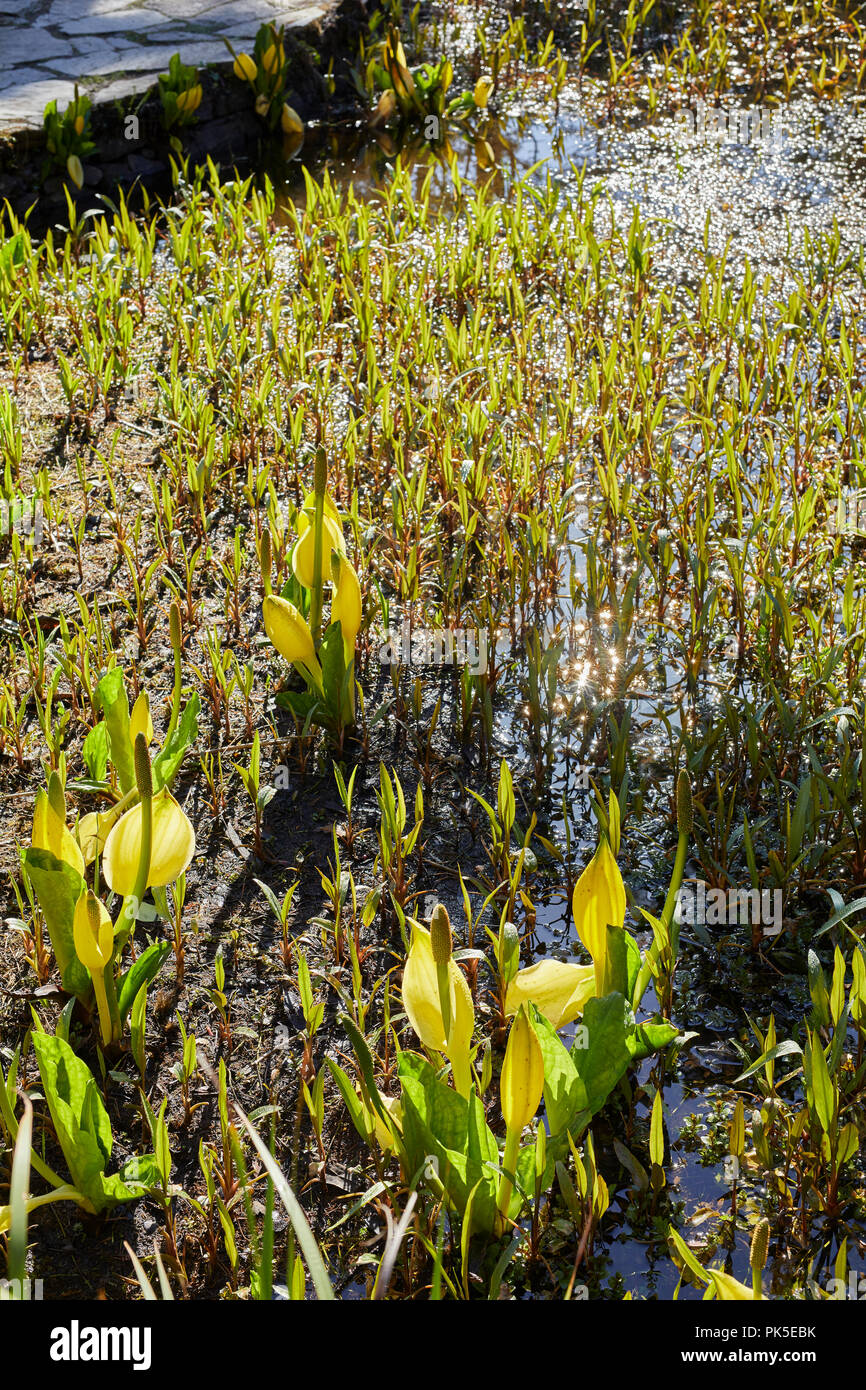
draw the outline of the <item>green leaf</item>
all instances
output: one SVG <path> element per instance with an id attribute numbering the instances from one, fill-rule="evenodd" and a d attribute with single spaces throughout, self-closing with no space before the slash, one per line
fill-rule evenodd
<path id="1" fill-rule="evenodd" d="M 118 1009 L 121 1022 L 125 1021 L 142 986 L 151 983 L 158 973 L 166 957 L 172 949 L 170 942 L 152 944 L 142 952 L 128 970 L 120 978 L 118 996 Z"/>
<path id="2" fill-rule="evenodd" d="M 824 1052 L 817 1034 L 813 1034 L 810 1051 L 811 1073 L 811 1084 L 815 1107 L 822 1128 L 829 1137 L 835 1131 L 836 1117 L 836 1094 L 828 1069 Z"/>
<path id="3" fill-rule="evenodd" d="M 323 674 L 323 686 L 326 698 L 328 713 L 332 719 L 338 718 L 341 707 L 341 699 L 346 672 L 341 623 L 339 622 L 329 624 L 324 634 L 318 654 Z"/>
<path id="4" fill-rule="evenodd" d="M 625 933 L 622 927 L 606 925 L 607 938 L 605 976 L 609 986 L 608 992 L 616 992 L 625 996 L 631 993 L 628 989 L 628 953 Z"/>
<path id="5" fill-rule="evenodd" d="M 112 1140 L 110 1122 L 92 1073 L 65 1041 L 42 1032 L 33 1032 L 32 1041 L 37 1058 L 43 1089 L 57 1136 L 75 1186 L 92 1202 L 95 1211 L 104 1205 L 101 1179 L 111 1154 Z"/>
<path id="6" fill-rule="evenodd" d="M 398 1067 L 402 1085 L 402 1105 L 403 1141 L 410 1167 L 415 1172 L 425 1168 L 430 1159 L 435 1161 L 439 1179 L 455 1209 L 463 1215 L 472 1189 L 478 1187 L 473 1203 L 473 1226 L 491 1231 L 495 1217 L 495 1173 L 490 1164 L 498 1165 L 498 1149 L 483 1118 L 483 1108 L 475 1094 L 467 1101 L 445 1082 L 439 1080 L 433 1067 L 418 1054 L 403 1052 Z"/>
<path id="7" fill-rule="evenodd" d="M 24 230 L 20 230 L 12 236 L 4 241 L 0 247 L 0 270 L 5 271 L 16 265 L 24 263 L 24 247 L 25 235 Z"/>
<path id="8" fill-rule="evenodd" d="M 70 865 L 56 858 L 50 851 L 30 847 L 24 857 L 24 869 L 32 885 L 45 919 L 63 987 L 66 991 L 86 1000 L 90 996 L 91 982 L 89 973 L 76 956 L 73 939 L 73 918 L 75 905 L 84 890 L 84 883 L 80 874 Z"/>
<path id="9" fill-rule="evenodd" d="M 106 778 L 108 753 L 109 749 L 107 728 L 104 720 L 100 720 L 89 732 L 82 746 L 82 756 L 93 783 L 102 784 Z"/>
<path id="10" fill-rule="evenodd" d="M 632 999 L 640 970 L 642 965 L 642 958 L 639 946 L 634 938 L 627 930 L 622 933 L 624 938 L 626 954 L 626 969 L 627 983 L 624 992 L 628 1000 Z"/>
<path id="11" fill-rule="evenodd" d="M 122 1167 L 117 1174 L 103 1175 L 101 1185 L 104 1205 L 111 1205 L 124 1201 L 137 1199 L 151 1191 L 160 1191 L 162 1187 L 161 1177 L 157 1161 L 153 1153 L 131 1157 Z"/>
<path id="12" fill-rule="evenodd" d="M 306 1260 L 319 1300 L 334 1301 L 334 1294 L 325 1263 L 303 1211 L 280 1167 L 243 1111 L 236 1105 L 236 1110 L 256 1149 L 285 1207 Z"/>
<path id="13" fill-rule="evenodd" d="M 468 1134 L 468 1102 L 444 1081 L 439 1081 L 432 1066 L 417 1054 L 405 1052 L 400 1057 L 398 1068 L 405 1095 L 410 1094 L 424 1127 L 442 1146 L 459 1151 L 466 1149 Z"/>
<path id="14" fill-rule="evenodd" d="M 683 1263 L 700 1283 L 706 1285 L 710 1280 L 710 1276 L 697 1259 L 689 1247 L 672 1225 L 668 1227 L 668 1238 L 673 1244 Z"/>
<path id="15" fill-rule="evenodd" d="M 187 751 L 197 738 L 198 732 L 198 717 L 200 710 L 200 699 L 195 693 L 187 703 L 173 735 L 153 761 L 152 769 L 154 792 L 165 786 L 170 786 L 180 766 Z"/>
<path id="16" fill-rule="evenodd" d="M 375 1079 L 372 1054 L 363 1034 L 349 1015 L 340 1015 L 340 1021 L 348 1035 L 361 1070 L 370 1105 L 374 1107 L 386 1126 L 389 1121 L 381 1101 Z"/>
<path id="17" fill-rule="evenodd" d="M 631 1024 L 631 1011 L 623 995 L 614 991 L 601 999 L 590 999 L 584 1009 L 583 1023 L 587 1031 L 587 1047 L 579 1046 L 580 1038 L 571 1051 L 571 1056 L 586 1088 L 587 1106 L 593 1115 L 599 1110 L 624 1074 L 631 1060 L 627 1039 Z"/>
<path id="18" fill-rule="evenodd" d="M 750 1076 L 767 1063 L 781 1057 L 796 1053 L 801 1055 L 801 1048 L 794 1040 L 784 1040 L 766 1051 L 731 1083 L 734 1087 Z"/>
<path id="19" fill-rule="evenodd" d="M 275 701 L 279 707 L 289 710 L 306 728 L 308 719 L 312 722 L 312 717 L 317 709 L 321 708 L 324 715 L 324 707 L 318 695 L 294 691 L 281 691 L 275 695 Z"/>
<path id="20" fill-rule="evenodd" d="M 129 735 L 129 707 L 123 671 L 120 667 L 113 667 L 100 681 L 97 688 L 97 697 L 105 716 L 111 760 L 117 774 L 120 787 L 124 794 L 136 787 L 132 748 Z"/>
<path id="21" fill-rule="evenodd" d="M 637 1062 L 668 1046 L 679 1035 L 675 1026 L 668 1023 L 636 1024 L 627 1031 L 626 1043 L 632 1062 Z"/>
<path id="22" fill-rule="evenodd" d="M 332 1059 L 327 1057 L 325 1061 L 340 1091 L 354 1126 L 361 1138 L 367 1142 L 373 1142 L 366 1121 L 366 1112 L 362 1102 L 346 1072 Z"/>
<path id="23" fill-rule="evenodd" d="M 619 1139 L 614 1138 L 613 1144 L 616 1155 L 622 1165 L 630 1175 L 635 1185 L 640 1192 L 647 1192 L 650 1186 L 650 1180 L 646 1170 L 640 1162 L 626 1147 Z"/>
<path id="24" fill-rule="evenodd" d="M 582 1110 L 589 1117 L 586 1087 L 573 1060 L 550 1021 L 533 1005 L 531 1011 L 533 1024 L 542 1052 L 544 1063 L 544 1103 L 551 1135 L 557 1136 L 570 1129 L 573 1135 L 578 1132 L 577 1117 Z"/>

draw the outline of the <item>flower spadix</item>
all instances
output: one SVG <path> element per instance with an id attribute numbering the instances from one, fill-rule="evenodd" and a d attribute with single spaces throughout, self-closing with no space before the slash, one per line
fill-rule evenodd
<path id="1" fill-rule="evenodd" d="M 153 797 L 151 804 L 152 823 L 150 860 L 145 887 L 163 887 L 173 882 L 188 868 L 195 850 L 195 836 L 192 824 L 169 791 L 164 788 Z M 123 815 L 110 832 L 106 841 L 102 861 L 102 873 L 110 889 L 127 897 L 134 892 L 141 853 L 143 826 L 143 806 L 138 804 Z"/>
<path id="2" fill-rule="evenodd" d="M 471 1083 L 470 1064 L 470 1047 L 474 1024 L 474 1010 L 470 991 L 464 975 L 449 953 L 444 963 L 448 979 L 448 1009 L 450 1013 L 447 1031 L 440 994 L 440 980 L 430 932 L 418 923 L 413 923 L 410 949 L 403 975 L 402 998 L 410 1024 L 424 1046 L 446 1054 L 451 1062 L 455 1087 L 461 1095 L 468 1097 Z"/>
<path id="3" fill-rule="evenodd" d="M 608 944 L 608 926 L 623 931 L 625 921 L 626 899 L 623 881 L 614 856 L 607 839 L 603 837 L 592 859 L 575 886 L 572 903 L 575 926 L 580 939 L 592 957 L 595 972 L 596 992 L 601 998 L 613 988 L 612 965 Z"/>
<path id="4" fill-rule="evenodd" d="M 290 663 L 299 665 L 309 672 L 318 688 L 322 688 L 322 674 L 309 625 L 295 606 L 283 598 L 268 594 L 263 601 L 263 616 L 266 633 L 271 643 L 283 658 Z"/>
<path id="5" fill-rule="evenodd" d="M 516 1014 L 522 1005 L 532 1002 L 557 1030 L 581 1015 L 587 1001 L 596 995 L 595 965 L 582 966 L 548 958 L 519 971 L 508 986 L 505 1003 L 506 1017 Z"/>

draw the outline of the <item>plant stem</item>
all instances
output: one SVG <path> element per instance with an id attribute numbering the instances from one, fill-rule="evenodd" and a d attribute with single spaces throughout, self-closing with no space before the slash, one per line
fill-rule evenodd
<path id="1" fill-rule="evenodd" d="M 310 624 L 314 644 L 318 645 L 321 633 L 323 600 L 322 563 L 323 552 L 324 506 L 327 476 L 327 469 L 324 449 L 320 447 L 317 452 L 314 473 L 314 494 L 315 500 L 314 523 L 314 574 L 311 595 Z"/>
<path id="2" fill-rule="evenodd" d="M 497 1204 L 500 1229 L 504 1231 L 513 1188 L 513 1178 L 516 1168 L 520 1135 L 518 1131 L 511 1129 L 507 1129 Z"/>

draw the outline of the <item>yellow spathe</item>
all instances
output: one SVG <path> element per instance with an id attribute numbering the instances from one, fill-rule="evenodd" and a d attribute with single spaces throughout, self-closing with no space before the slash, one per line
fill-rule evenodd
<path id="1" fill-rule="evenodd" d="M 507 988 L 505 1010 L 507 1017 L 516 1014 L 522 1005 L 532 1002 L 557 1030 L 581 1015 L 587 1001 L 596 995 L 595 965 L 584 966 L 547 959 L 519 971 Z"/>
<path id="2" fill-rule="evenodd" d="M 474 1010 L 470 991 L 464 975 L 452 959 L 448 963 L 450 989 L 451 1033 L 446 1039 L 439 994 L 437 972 L 429 931 L 414 923 L 410 949 L 403 975 L 402 998 L 410 1024 L 424 1046 L 436 1051 L 445 1052 L 451 1061 L 455 1087 L 460 1094 L 468 1098 L 471 1081 L 470 1070 L 470 1048 L 474 1024 Z"/>
<path id="3" fill-rule="evenodd" d="M 163 787 L 152 799 L 152 837 L 150 863 L 146 887 L 163 887 L 175 881 L 189 866 L 195 850 L 195 837 L 192 825 L 169 791 Z M 102 859 L 102 873 L 110 888 L 125 897 L 134 891 L 140 858 L 143 810 L 140 803 L 123 815 L 108 835 Z"/>

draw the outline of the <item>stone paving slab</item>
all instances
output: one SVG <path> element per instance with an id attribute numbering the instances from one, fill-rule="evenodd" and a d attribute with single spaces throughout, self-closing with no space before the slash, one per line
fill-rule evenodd
<path id="1" fill-rule="evenodd" d="M 62 108 L 73 97 L 75 83 L 95 101 L 116 98 L 121 87 L 125 95 L 133 95 L 151 88 L 177 51 L 183 61 L 198 66 L 230 60 L 222 38 L 229 37 L 236 48 L 252 48 L 257 29 L 264 21 L 295 30 L 319 23 L 336 5 L 336 0 L 0 0 L 0 134 L 42 126 L 45 103 L 54 98 Z"/>

